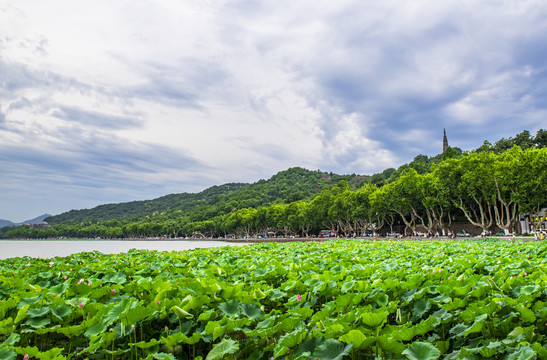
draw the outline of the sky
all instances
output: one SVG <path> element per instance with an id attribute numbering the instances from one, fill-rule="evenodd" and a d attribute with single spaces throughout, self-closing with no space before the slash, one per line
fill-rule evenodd
<path id="1" fill-rule="evenodd" d="M 433 156 L 442 151 L 442 134 L 445 127 L 450 145 L 467 150 L 528 130 L 533 134 L 547 125 L 547 3 L 541 0 L 501 1 L 244 0 L 144 1 L 3 0 L 0 4 L 0 218 L 18 222 L 46 213 L 54 214 L 110 203 L 149 199 L 173 193 L 194 192 L 229 182 L 256 182 L 294 166 L 343 174 L 372 174 L 409 162 L 418 154 Z"/>

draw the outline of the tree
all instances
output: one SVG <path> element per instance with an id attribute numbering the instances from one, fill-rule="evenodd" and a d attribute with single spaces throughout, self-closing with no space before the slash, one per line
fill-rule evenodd
<path id="1" fill-rule="evenodd" d="M 439 188 L 446 196 L 452 200 L 453 205 L 461 210 L 471 224 L 481 227 L 484 231 L 488 231 L 494 222 L 493 206 L 497 198 L 496 187 L 494 180 L 494 170 L 495 154 L 488 151 L 477 153 L 471 153 L 458 159 L 448 159 L 437 166 L 435 175 L 439 182 Z"/>
<path id="2" fill-rule="evenodd" d="M 414 232 L 416 231 L 417 222 L 421 208 L 421 203 L 417 197 L 419 193 L 418 186 L 420 175 L 413 169 L 411 168 L 406 170 L 400 178 L 393 182 L 384 186 L 378 191 L 374 192 L 371 196 L 371 201 L 376 208 L 383 208 L 395 212 L 403 221 L 406 226 L 405 233 L 407 228 Z"/>
<path id="3" fill-rule="evenodd" d="M 366 184 L 361 188 L 356 191 L 353 195 L 355 199 L 355 205 L 352 215 L 356 223 L 357 231 L 359 234 L 363 234 L 369 229 L 376 232 L 378 230 L 383 226 L 385 222 L 387 209 L 383 208 L 374 207 L 371 200 L 372 194 L 379 190 L 375 185 Z"/>

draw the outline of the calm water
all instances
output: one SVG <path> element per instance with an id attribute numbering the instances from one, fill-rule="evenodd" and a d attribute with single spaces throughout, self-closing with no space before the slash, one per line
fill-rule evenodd
<path id="1" fill-rule="evenodd" d="M 81 252 L 98 251 L 105 254 L 113 254 L 126 252 L 132 249 L 143 249 L 163 251 L 168 251 L 189 250 L 197 248 L 205 248 L 225 246 L 234 246 L 249 245 L 245 243 L 234 243 L 219 241 L 192 241 L 188 240 L 174 241 L 98 241 L 94 240 L 68 241 L 16 241 L 2 240 L 0 243 L 0 259 L 26 256 L 44 258 L 51 258 L 57 256 L 62 257 Z"/>

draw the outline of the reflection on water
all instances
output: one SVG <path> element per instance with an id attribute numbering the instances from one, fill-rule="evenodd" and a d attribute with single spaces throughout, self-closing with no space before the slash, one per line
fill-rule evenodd
<path id="1" fill-rule="evenodd" d="M 111 254 L 127 252 L 131 249 L 143 249 L 163 251 L 170 251 L 189 250 L 197 248 L 204 248 L 226 246 L 233 246 L 248 245 L 244 243 L 234 243 L 219 241 L 199 241 L 191 240 L 169 241 L 103 241 L 89 240 L 67 241 L 22 241 L 0 240 L 0 259 L 27 256 L 37 258 L 51 258 L 57 256 L 62 257 L 81 252 L 98 251 L 105 254 Z"/>

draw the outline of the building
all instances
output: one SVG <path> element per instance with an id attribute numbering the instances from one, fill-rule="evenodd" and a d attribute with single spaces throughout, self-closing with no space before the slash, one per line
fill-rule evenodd
<path id="1" fill-rule="evenodd" d="M 443 139 L 443 149 L 442 151 L 443 153 L 448 149 L 449 145 L 448 147 L 448 142 L 446 134 L 446 130 L 444 128 L 443 130 L 444 134 Z"/>
<path id="2" fill-rule="evenodd" d="M 50 226 L 51 225 L 44 221 L 39 221 L 33 224 L 32 223 L 32 228 L 35 229 L 48 229 Z"/>

